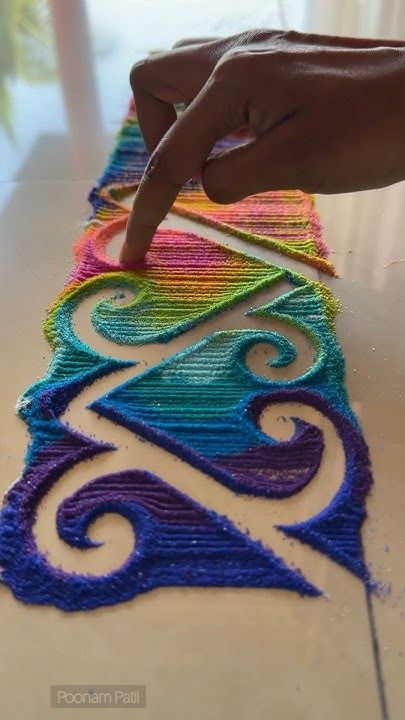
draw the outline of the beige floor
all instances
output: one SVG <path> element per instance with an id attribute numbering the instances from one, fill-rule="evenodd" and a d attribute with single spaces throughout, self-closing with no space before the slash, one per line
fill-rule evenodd
<path id="1" fill-rule="evenodd" d="M 143 463 L 200 501 L 246 525 L 329 593 L 329 599 L 304 599 L 279 591 L 192 589 L 161 589 L 126 604 L 85 614 L 66 615 L 54 609 L 25 606 L 16 602 L 6 588 L 0 590 L 1 681 L 0 708 L 5 717 L 33 720 L 51 718 L 59 712 L 49 708 L 50 684 L 147 683 L 147 707 L 135 715 L 153 720 L 234 720 L 312 720 L 403 719 L 405 666 L 405 599 L 403 497 L 404 442 L 405 262 L 393 262 L 405 259 L 405 183 L 385 190 L 347 196 L 319 198 L 318 207 L 341 279 L 328 282 L 344 304 L 337 328 L 347 359 L 347 381 L 353 406 L 360 417 L 371 448 L 375 478 L 364 535 L 367 559 L 376 578 L 387 584 L 387 596 L 369 603 L 359 581 L 307 547 L 286 542 L 271 528 L 273 522 L 305 517 L 325 504 L 341 478 L 342 456 L 333 429 L 324 421 L 327 452 L 316 480 L 298 498 L 274 504 L 237 498 L 204 475 L 155 448 L 138 443 L 133 435 L 84 409 L 87 402 L 118 381 L 102 380 L 74 401 L 65 415 L 73 425 L 119 445 L 119 451 L 96 461 L 69 473 L 40 509 L 37 527 L 38 542 L 54 561 L 74 570 L 102 572 L 127 556 L 132 540 L 125 522 L 112 515 L 99 521 L 92 532 L 109 542 L 95 553 L 74 552 L 55 537 L 54 520 L 57 503 L 102 468 L 102 472 Z M 103 165 L 128 97 L 127 72 L 131 58 L 190 33 L 233 31 L 248 24 L 246 3 L 208 2 L 193 17 L 184 1 L 127 2 L 115 0 L 112 16 L 110 3 L 98 0 L 61 2 L 50 2 L 58 73 L 54 81 L 35 87 L 17 77 L 12 83 L 14 141 L 0 131 L 0 275 L 2 372 L 1 391 L 1 490 L 18 477 L 27 440 L 24 424 L 12 414 L 17 395 L 46 368 L 50 353 L 40 330 L 45 310 L 62 286 L 71 258 L 71 244 L 87 211 L 86 193 Z M 260 24 L 285 24 L 341 33 L 405 35 L 405 3 L 392 0 L 361 2 L 291 0 L 283 3 L 257 3 Z M 216 327 L 232 327 L 241 322 L 241 307 L 162 348 L 154 348 L 141 358 L 153 363 Z M 83 304 L 76 319 L 83 337 L 89 337 L 88 306 Z M 97 718 L 102 710 L 64 710 L 64 717 Z M 198 231 L 239 248 L 244 244 L 203 228 Z M 168 222 L 177 227 L 192 227 L 190 223 L 170 216 Z M 310 361 L 305 344 L 301 344 L 301 363 Z M 129 718 L 128 710 L 114 710 L 114 718 Z M 165 22 L 155 23 L 156 12 L 165 13 Z M 75 53 L 69 52 L 71 34 L 76 38 Z M 135 14 L 132 42 L 128 18 Z M 273 254 L 259 249 L 256 253 L 275 259 Z M 267 418 L 274 431 L 275 418 Z"/>

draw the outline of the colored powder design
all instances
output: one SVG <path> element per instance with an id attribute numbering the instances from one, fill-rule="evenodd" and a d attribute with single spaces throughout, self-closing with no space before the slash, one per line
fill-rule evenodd
<path id="1" fill-rule="evenodd" d="M 53 605 L 69 612 L 122 602 L 152 589 L 167 586 L 212 586 L 277 588 L 315 597 L 323 592 L 275 553 L 210 508 L 206 508 L 149 471 L 130 467 L 91 480 L 62 501 L 57 511 L 56 528 L 61 540 L 84 551 L 97 545 L 86 533 L 94 520 L 108 512 L 120 513 L 132 525 L 136 538 L 132 551 L 122 566 L 102 575 L 72 573 L 52 564 L 36 543 L 35 526 L 39 503 L 71 467 L 116 448 L 111 443 L 98 441 L 69 426 L 61 417 L 75 398 L 98 379 L 111 375 L 112 389 L 91 403 L 89 409 L 125 427 L 204 472 L 236 494 L 261 497 L 264 505 L 302 492 L 318 473 L 325 450 L 322 430 L 313 423 L 293 416 L 294 432 L 287 441 L 273 438 L 259 427 L 263 411 L 275 404 L 299 403 L 322 414 L 334 426 L 346 459 L 341 483 L 330 503 L 319 513 L 299 523 L 280 525 L 279 531 L 322 552 L 361 579 L 369 590 L 374 586 L 364 561 L 361 528 L 366 516 L 365 503 L 372 480 L 369 456 L 359 423 L 351 409 L 344 383 L 344 359 L 334 331 L 339 305 L 325 285 L 290 270 L 221 245 L 190 232 L 160 229 L 144 262 L 124 267 L 107 254 L 110 241 L 125 228 L 128 212 L 119 199 L 139 182 L 147 158 L 133 111 L 125 121 L 105 173 L 91 195 L 93 214 L 74 246 L 74 265 L 65 287 L 48 312 L 43 330 L 53 352 L 46 374 L 31 385 L 18 401 L 18 413 L 28 426 L 30 437 L 23 473 L 6 494 L 0 516 L 0 551 L 1 579 L 22 602 Z M 229 231 L 326 269 L 324 247 L 312 198 L 293 192 L 259 195 L 222 211 L 233 213 Z M 269 329 L 217 330 L 122 384 L 114 385 L 114 373 L 142 360 L 142 345 L 165 343 L 250 298 L 253 306 L 246 316 L 268 322 Z M 246 361 L 248 352 L 260 342 L 273 348 L 270 368 L 288 368 L 298 356 L 295 344 L 279 330 L 283 325 L 292 327 L 307 339 L 315 354 L 308 369 L 286 381 L 251 372 Z M 81 338 L 75 323 L 75 314 L 84 300 L 92 302 L 91 321 L 97 333 L 115 344 L 134 346 L 133 361 L 99 353 Z M 176 203 L 204 224 L 212 211 L 198 184 L 191 181 Z M 283 283 L 283 292 L 265 305 L 254 300 L 258 293 Z M 212 213 L 213 223 L 220 227 L 219 214 Z M 125 292 L 125 303 L 116 301 L 119 292 Z"/>

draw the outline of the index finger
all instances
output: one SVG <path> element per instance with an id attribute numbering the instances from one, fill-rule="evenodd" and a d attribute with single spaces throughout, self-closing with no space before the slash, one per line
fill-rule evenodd
<path id="1" fill-rule="evenodd" d="M 137 192 L 127 227 L 126 239 L 121 255 L 121 262 L 135 262 L 143 257 L 149 248 L 157 227 L 167 214 L 184 184 L 202 167 L 209 155 L 216 141 L 243 125 L 243 113 L 244 105 L 233 92 L 227 99 L 223 84 L 211 78 L 184 113 L 165 134 L 151 157 Z"/>
<path id="2" fill-rule="evenodd" d="M 174 106 L 178 103 L 190 104 L 207 81 L 215 65 L 212 55 L 212 51 L 202 50 L 203 42 L 187 44 L 183 42 L 170 51 L 154 55 L 135 64 L 131 69 L 130 78 L 138 120 L 148 150 L 151 154 L 164 135 L 177 118 L 177 114 Z"/>

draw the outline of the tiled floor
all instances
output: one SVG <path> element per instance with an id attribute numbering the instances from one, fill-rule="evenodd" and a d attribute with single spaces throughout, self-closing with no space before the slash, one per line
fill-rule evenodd
<path id="1" fill-rule="evenodd" d="M 0 591 L 1 681 L 0 708 L 5 716 L 28 720 L 52 718 L 48 692 L 51 684 L 147 683 L 147 710 L 138 710 L 139 718 L 161 719 L 344 720 L 403 720 L 405 661 L 405 600 L 403 499 L 404 445 L 405 261 L 404 215 L 405 183 L 388 189 L 349 196 L 319 198 L 318 206 L 340 279 L 327 281 L 344 305 L 337 330 L 347 358 L 347 382 L 352 403 L 361 420 L 371 449 L 375 479 L 364 536 L 367 558 L 375 577 L 388 585 L 386 597 L 368 600 L 360 583 L 345 571 L 303 545 L 287 543 L 271 528 L 275 521 L 303 518 L 324 505 L 341 479 L 342 453 L 332 429 L 324 422 L 327 451 L 317 479 L 296 499 L 264 507 L 260 501 L 237 498 L 212 480 L 161 450 L 136 442 L 133 435 L 84 409 L 88 401 L 110 387 L 111 379 L 100 381 L 76 399 L 65 415 L 73 425 L 119 445 L 121 450 L 91 464 L 92 478 L 102 466 L 102 472 L 143 463 L 195 498 L 249 528 L 328 592 L 329 599 L 303 599 L 281 591 L 172 589 L 159 590 L 117 607 L 72 615 L 17 603 L 6 588 Z M 62 286 L 71 258 L 71 244 L 87 211 L 86 193 L 105 163 L 113 129 L 117 128 L 128 98 L 127 74 L 131 61 L 151 48 L 165 46 L 184 34 L 223 33 L 249 26 L 252 11 L 255 25 L 285 25 L 338 33 L 400 36 L 405 34 L 405 3 L 397 1 L 296 0 L 252 3 L 224 2 L 205 2 L 195 11 L 183 0 L 136 2 L 93 0 L 52 1 L 49 31 L 56 49 L 48 54 L 56 77 L 35 87 L 19 76 L 9 82 L 14 140 L 0 130 L 1 335 L 2 361 L 1 429 L 2 491 L 18 476 L 27 440 L 24 424 L 12 414 L 17 395 L 46 368 L 50 352 L 40 329 L 45 310 Z M 83 466 L 69 473 L 41 506 L 37 526 L 38 544 L 49 551 L 51 560 L 73 570 L 100 571 L 119 564 L 127 555 L 132 541 L 125 521 L 114 516 L 98 522 L 93 534 L 111 542 L 94 553 L 78 553 L 55 538 L 54 517 L 59 501 L 88 479 L 89 468 Z M 234 327 L 240 320 L 240 308 L 203 327 Z M 152 362 L 180 347 L 180 339 L 143 357 Z M 78 312 L 77 325 L 84 338 L 90 331 L 86 304 Z M 100 710 L 64 710 L 66 717 L 99 718 Z M 240 248 L 244 243 L 201 228 L 197 231 Z M 170 216 L 168 222 L 177 227 L 192 227 L 190 222 Z M 116 718 L 128 718 L 128 710 L 115 710 Z M 257 254 L 276 257 L 259 248 Z M 75 36 L 75 53 L 68 51 Z M 190 332 L 187 343 L 198 335 Z"/>

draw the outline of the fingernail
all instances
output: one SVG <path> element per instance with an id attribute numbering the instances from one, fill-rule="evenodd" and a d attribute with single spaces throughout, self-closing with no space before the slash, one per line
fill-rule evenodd
<path id="1" fill-rule="evenodd" d="M 141 252 L 138 247 L 132 248 L 128 246 L 125 241 L 120 252 L 119 260 L 120 264 L 131 265 L 138 262 L 143 259 L 144 253 Z"/>
<path id="2" fill-rule="evenodd" d="M 153 226 L 142 225 L 135 222 L 133 213 L 131 213 L 127 225 L 126 232 L 126 236 L 121 253 L 121 262 L 132 263 L 143 259 L 150 245 L 156 230 Z"/>
<path id="3" fill-rule="evenodd" d="M 124 243 L 121 248 L 119 256 L 119 262 L 120 264 L 124 264 L 127 262 L 126 257 L 126 243 L 124 240 Z"/>
<path id="4" fill-rule="evenodd" d="M 124 264 L 130 264 L 137 263 L 144 258 L 149 248 L 151 241 L 153 238 L 154 233 L 148 229 L 146 232 L 140 232 L 138 228 L 137 233 L 131 232 L 131 240 L 129 244 L 128 238 L 126 238 L 120 252 L 120 262 Z"/>

